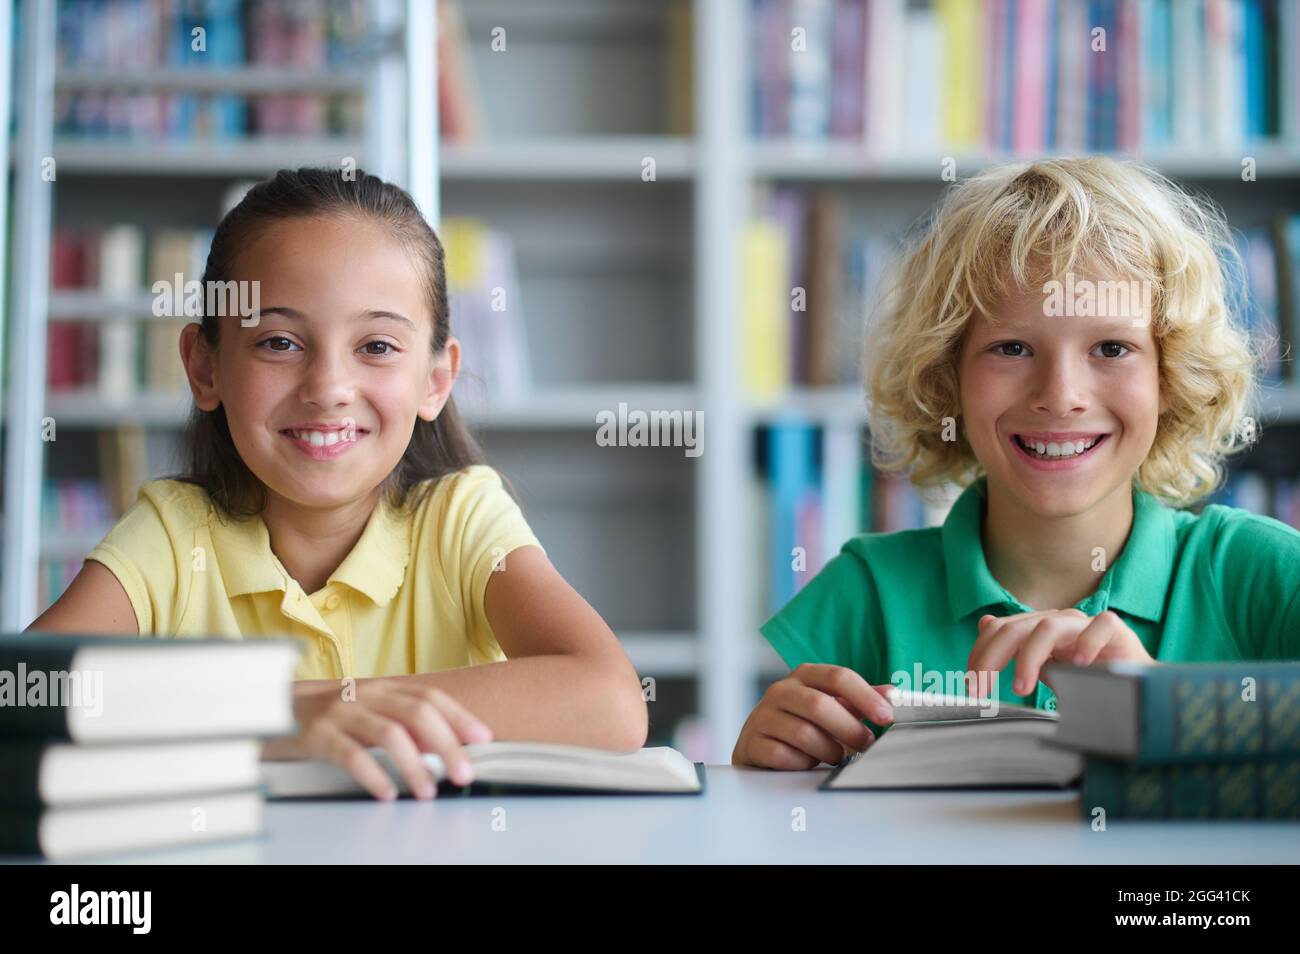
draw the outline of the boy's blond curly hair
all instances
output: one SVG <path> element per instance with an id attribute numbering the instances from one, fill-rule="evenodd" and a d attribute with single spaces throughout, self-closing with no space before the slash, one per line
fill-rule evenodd
<path id="1" fill-rule="evenodd" d="M 965 485 L 985 473 L 963 433 L 957 363 L 967 325 L 980 313 L 995 322 L 999 302 L 1072 272 L 1150 282 L 1152 331 L 1159 353 L 1160 385 L 1169 407 L 1160 417 L 1153 446 L 1135 476 L 1137 486 L 1172 506 L 1186 506 L 1215 491 L 1223 477 L 1223 459 L 1249 444 L 1252 424 L 1246 420 L 1266 343 L 1248 339 L 1231 305 L 1242 269 L 1222 213 L 1143 164 L 1096 156 L 998 165 L 955 185 L 898 261 L 866 338 L 865 372 L 873 464 L 885 471 L 903 471 L 927 499 L 946 484 Z M 956 420 L 956 440 L 943 441 L 945 416 Z"/>

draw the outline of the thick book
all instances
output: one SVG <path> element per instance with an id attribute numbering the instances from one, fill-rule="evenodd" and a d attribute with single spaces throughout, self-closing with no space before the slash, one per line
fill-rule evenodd
<path id="1" fill-rule="evenodd" d="M 1145 765 L 1257 760 L 1263 758 L 1300 757 L 1300 662 L 1249 662 L 1173 664 L 1112 663 L 1083 667 L 1051 662 L 1046 669 L 1060 701 L 1061 723 L 1054 743 L 1079 751 Z"/>
<path id="2" fill-rule="evenodd" d="M 74 741 L 80 743 L 108 743 L 224 737 L 273 736 L 293 732 L 292 682 L 301 647 L 293 640 L 164 639 L 33 634 L 0 636 L 0 737 Z"/>
<path id="3" fill-rule="evenodd" d="M 0 747 L 0 806 L 29 807 L 57 807 L 100 802 L 163 798 L 177 795 L 256 788 L 260 782 L 260 741 L 250 738 L 158 743 L 85 746 L 66 743 L 45 744 L 39 741 L 1 742 Z"/>
<path id="4" fill-rule="evenodd" d="M 1120 760 L 1091 756 L 1086 759 L 1081 806 L 1085 818 L 1097 818 L 1096 809 L 1103 809 L 1107 818 L 1167 819 L 1300 819 L 1300 758 L 1274 758 L 1255 761 L 1143 766 Z"/>
<path id="5" fill-rule="evenodd" d="M 700 794 L 705 786 L 702 766 L 692 763 L 674 749 L 665 747 L 645 748 L 628 753 L 559 744 L 503 741 L 471 744 L 464 747 L 474 766 L 474 783 L 461 789 L 448 781 L 442 758 L 426 752 L 422 757 L 442 793 L 485 794 L 537 792 L 603 794 Z M 336 763 L 322 760 L 285 760 L 263 762 L 263 781 L 268 798 L 355 796 L 367 794 L 360 784 Z M 410 794 L 408 785 L 385 750 L 370 749 L 402 795 Z"/>
<path id="6" fill-rule="evenodd" d="M 246 791 L 196 795 L 188 797 L 53 808 L 0 808 L 0 854 L 39 855 L 51 860 L 178 846 L 256 835 L 262 830 L 263 798 L 259 791 L 252 789 Z"/>
<path id="7" fill-rule="evenodd" d="M 1046 745 L 1057 730 L 1058 714 L 1023 706 L 944 695 L 891 692 L 895 720 L 871 746 L 837 766 L 820 787 L 824 790 L 856 790 L 867 789 L 1068 787 L 1079 779 L 1083 760 L 1076 753 Z"/>

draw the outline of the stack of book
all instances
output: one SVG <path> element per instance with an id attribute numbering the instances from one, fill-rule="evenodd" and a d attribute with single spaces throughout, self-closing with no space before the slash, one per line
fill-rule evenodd
<path id="1" fill-rule="evenodd" d="M 0 637 L 0 854 L 38 854 L 53 859 L 162 847 L 256 835 L 262 830 L 263 795 L 259 770 L 260 738 L 293 732 L 292 679 L 300 648 L 290 641 L 150 640 L 33 634 Z"/>
<path id="2" fill-rule="evenodd" d="M 1060 700 L 1060 723 L 1053 743 L 1084 755 L 1084 773 L 1081 805 L 1085 818 L 1105 818 L 1202 819 L 1300 818 L 1300 662 L 1235 662 L 1159 665 L 1120 663 L 1089 667 L 1049 664 L 1048 672 Z"/>

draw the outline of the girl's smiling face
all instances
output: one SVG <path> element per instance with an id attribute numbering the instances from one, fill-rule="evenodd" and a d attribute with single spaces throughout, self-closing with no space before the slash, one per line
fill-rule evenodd
<path id="1" fill-rule="evenodd" d="M 959 360 L 960 392 L 965 436 L 988 475 L 990 493 L 1006 491 L 1024 510 L 1047 518 L 1086 513 L 1115 493 L 1126 493 L 1154 441 L 1158 418 L 1167 406 L 1160 392 L 1158 345 L 1139 307 L 1130 315 L 1067 317 L 1048 314 L 1042 294 L 1029 293 L 1001 305 L 996 326 L 983 316 L 974 317 L 964 333 Z M 1083 454 L 1038 460 L 1019 444 L 1057 444 L 1056 452 L 1068 455 L 1079 450 L 1082 441 Z"/>
<path id="2" fill-rule="evenodd" d="M 459 346 L 453 337 L 439 355 L 432 354 L 432 315 L 417 263 L 398 240 L 378 223 L 351 215 L 289 218 L 265 224 L 239 253 L 230 279 L 260 282 L 261 319 L 247 328 L 236 318 L 223 318 L 217 354 L 190 345 L 187 360 L 197 405 L 205 411 L 224 405 L 233 443 L 247 466 L 272 494 L 306 507 L 329 507 L 362 499 L 374 493 L 399 463 L 409 443 L 417 417 L 434 420 L 449 397 L 459 363 Z"/>

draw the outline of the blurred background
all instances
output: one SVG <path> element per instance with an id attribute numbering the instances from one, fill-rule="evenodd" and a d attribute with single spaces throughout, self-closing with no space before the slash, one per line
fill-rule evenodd
<path id="1" fill-rule="evenodd" d="M 756 631 L 854 533 L 939 524 L 947 510 L 869 468 L 858 342 L 872 314 L 881 272 L 905 231 L 958 179 L 1007 159 L 1097 151 L 1144 158 L 1225 209 L 1246 264 L 1242 320 L 1279 342 L 1257 400 L 1258 444 L 1233 462 L 1229 482 L 1211 502 L 1230 503 L 1298 525 L 1300 386 L 1285 349 L 1300 333 L 1300 7 L 1284 0 L 346 0 L 0 0 L 6 178 L 0 448 L 4 451 L 0 628 L 19 630 L 57 597 L 144 481 L 178 470 L 177 437 L 190 402 L 175 347 L 182 321 L 152 317 L 152 282 L 200 279 L 213 226 L 250 183 L 288 165 L 351 163 L 408 187 L 447 245 L 453 329 L 465 344 L 465 373 L 455 392 L 493 464 L 515 484 L 526 514 L 556 565 L 617 631 L 646 682 L 653 744 L 674 744 L 695 759 L 726 760 L 747 710 L 784 667 Z M 600 446 L 597 420 L 620 411 L 703 414 L 702 454 L 675 447 Z"/>

